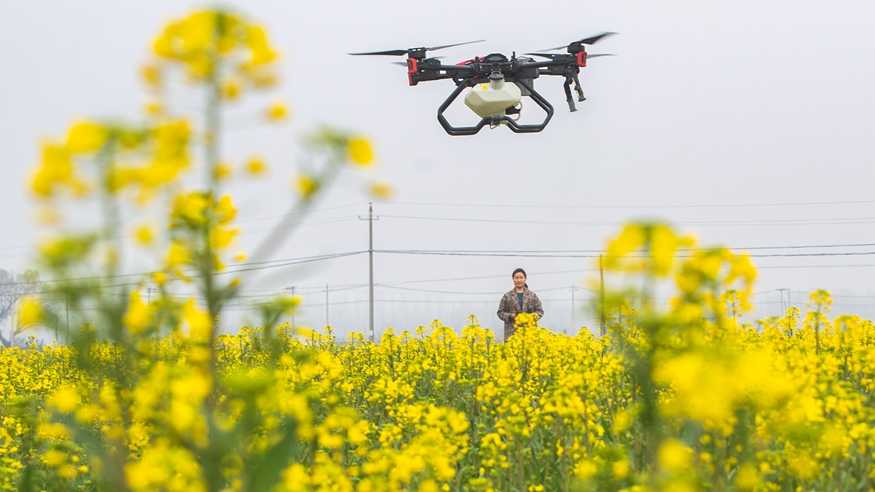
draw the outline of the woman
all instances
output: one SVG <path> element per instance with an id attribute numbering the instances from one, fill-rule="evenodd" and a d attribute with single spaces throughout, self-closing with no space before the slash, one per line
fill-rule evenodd
<path id="1" fill-rule="evenodd" d="M 503 295 L 497 313 L 498 317 L 504 322 L 504 339 L 506 342 L 515 331 L 515 326 L 514 322 L 517 314 L 523 312 L 536 314 L 536 319 L 543 317 L 544 311 L 540 300 L 536 294 L 528 289 L 526 272 L 522 268 L 518 268 L 513 271 L 512 276 L 514 288 Z"/>

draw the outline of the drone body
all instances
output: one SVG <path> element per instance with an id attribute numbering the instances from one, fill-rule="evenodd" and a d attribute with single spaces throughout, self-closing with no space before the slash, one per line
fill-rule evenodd
<path id="1" fill-rule="evenodd" d="M 415 86 L 421 82 L 449 79 L 457 86 L 438 109 L 438 121 L 449 135 L 474 135 L 487 125 L 491 127 L 506 126 L 515 133 L 533 133 L 543 131 L 553 116 L 553 107 L 534 87 L 534 80 L 542 76 L 564 76 L 564 89 L 570 112 L 576 111 L 575 99 L 572 95 L 572 85 L 578 102 L 585 100 L 579 77 L 580 70 L 587 66 L 587 58 L 610 55 L 602 54 L 588 54 L 585 47 L 615 33 L 607 32 L 544 51 L 566 48 L 567 53 L 526 53 L 547 59 L 541 60 L 514 54 L 509 58 L 502 54 L 496 53 L 463 61 L 455 65 L 445 65 L 437 58 L 426 57 L 427 51 L 480 42 L 476 41 L 426 48 L 357 53 L 350 55 L 374 55 L 407 56 L 406 66 L 409 86 Z M 470 89 L 465 98 L 465 104 L 482 119 L 474 126 L 454 126 L 443 116 L 446 110 L 465 89 Z M 530 97 L 545 113 L 545 119 L 539 124 L 517 124 L 521 110 L 521 97 Z"/>
<path id="2" fill-rule="evenodd" d="M 499 76 L 491 77 L 487 84 L 481 84 L 469 91 L 464 100 L 466 106 L 468 107 L 482 118 L 498 118 L 505 114 L 508 108 L 515 108 L 520 104 L 522 93 L 521 89 L 515 83 L 506 83 L 503 77 Z"/>

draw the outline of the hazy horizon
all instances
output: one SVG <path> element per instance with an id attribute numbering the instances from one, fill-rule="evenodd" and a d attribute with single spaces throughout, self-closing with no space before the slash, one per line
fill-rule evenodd
<path id="1" fill-rule="evenodd" d="M 272 170 L 271 180 L 235 182 L 231 189 L 240 204 L 241 249 L 249 250 L 284 211 L 291 195 L 290 178 L 300 161 L 300 136 L 322 123 L 360 131 L 373 138 L 379 163 L 374 175 L 391 182 L 399 192 L 393 201 L 375 204 L 375 250 L 598 251 L 624 221 L 639 218 L 662 218 L 697 236 L 703 244 L 722 244 L 756 253 L 824 252 L 834 256 L 759 256 L 758 315 L 776 314 L 786 298 L 777 289 L 789 289 L 794 302 L 816 287 L 833 291 L 835 310 L 875 317 L 875 258 L 872 152 L 875 63 L 867 54 L 875 39 L 871 26 L 872 7 L 845 0 L 833 3 L 740 1 L 692 4 L 688 2 L 549 2 L 538 4 L 508 0 L 497 10 L 493 4 L 450 1 L 400 9 L 394 1 L 338 6 L 327 2 L 295 6 L 279 1 L 226 2 L 265 25 L 282 55 L 283 84 L 269 97 L 258 97 L 228 111 L 226 159 L 237 164 L 255 151 L 265 156 Z M 148 56 L 151 39 L 168 19 L 182 15 L 202 2 L 5 2 L 0 7 L 5 72 L 0 123 L 7 173 L 0 186 L 4 231 L 0 244 L 0 268 L 23 272 L 39 233 L 25 183 L 42 138 L 60 135 L 75 117 L 138 116 L 147 97 L 138 79 L 138 67 Z M 544 133 L 522 136 L 501 128 L 468 137 L 448 137 L 434 118 L 438 106 L 453 87 L 447 80 L 407 87 L 405 69 L 387 63 L 396 59 L 346 56 L 347 52 L 414 47 L 486 38 L 488 42 L 441 51 L 452 61 L 492 52 L 531 51 L 604 31 L 620 32 L 589 50 L 619 55 L 592 60 L 581 76 L 588 100 L 568 113 L 560 79 L 539 79 L 536 88 L 552 102 L 557 112 Z M 502 292 L 511 288 L 510 272 L 520 265 L 529 272 L 529 283 L 545 302 L 545 325 L 558 331 L 582 324 L 596 328 L 592 315 L 583 311 L 594 263 L 591 258 L 414 255 L 395 252 L 376 255 L 376 328 L 412 329 L 435 318 L 459 329 L 471 312 L 500 335 L 501 323 L 494 314 Z M 297 289 L 307 304 L 296 321 L 320 327 L 325 319 L 325 286 L 329 286 L 329 319 L 341 334 L 367 330 L 367 254 L 272 270 L 248 290 L 253 295 Z M 298 233 L 278 251 L 277 259 L 367 250 L 367 200 L 357 173 L 352 170 L 336 182 Z M 292 122 L 279 128 L 257 124 L 256 110 L 275 98 L 290 103 Z M 180 84 L 170 101 L 179 108 L 195 109 L 200 101 Z M 126 271 L 144 271 L 150 263 L 131 257 Z"/>

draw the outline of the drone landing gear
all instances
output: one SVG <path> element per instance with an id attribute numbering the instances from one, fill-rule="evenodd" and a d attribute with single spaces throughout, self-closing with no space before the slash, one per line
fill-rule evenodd
<path id="1" fill-rule="evenodd" d="M 574 113 L 577 109 L 571 92 L 571 85 L 574 84 L 574 89 L 578 96 L 577 101 L 582 102 L 586 100 L 578 76 L 567 76 L 564 85 L 563 85 L 570 111 Z"/>
<path id="2" fill-rule="evenodd" d="M 552 105 L 531 86 L 522 80 L 517 80 L 520 85 L 529 92 L 529 96 L 545 111 L 546 115 L 544 121 L 538 124 L 519 124 L 509 116 L 513 111 L 502 116 L 492 117 L 484 117 L 474 126 L 457 127 L 450 124 L 444 115 L 446 110 L 466 87 L 472 87 L 477 84 L 470 81 L 465 83 L 457 81 L 457 87 L 448 97 L 439 108 L 437 116 L 439 122 L 448 134 L 455 136 L 475 135 L 487 124 L 492 128 L 504 123 L 510 130 L 516 133 L 534 133 L 542 131 L 547 125 L 552 117 L 554 112 Z M 515 113 L 519 115 L 519 109 Z"/>

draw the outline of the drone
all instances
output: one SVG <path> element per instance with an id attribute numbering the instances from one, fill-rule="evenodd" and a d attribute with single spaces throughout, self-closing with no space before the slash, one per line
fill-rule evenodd
<path id="1" fill-rule="evenodd" d="M 542 131 L 550 121 L 555 109 L 534 87 L 534 80 L 542 76 L 555 76 L 564 77 L 564 91 L 570 112 L 577 111 L 571 87 L 577 95 L 577 102 L 586 101 L 579 77 L 580 70 L 587 66 L 588 59 L 613 54 L 587 54 L 586 47 L 616 33 L 604 32 L 571 43 L 518 56 L 514 51 L 510 58 L 500 53 L 494 53 L 465 60 L 454 65 L 443 64 L 442 57 L 428 57 L 426 52 L 483 42 L 479 40 L 429 47 L 353 53 L 348 55 L 361 56 L 385 55 L 390 56 L 407 56 L 406 63 L 394 62 L 400 65 L 406 65 L 409 85 L 414 86 L 422 82 L 449 79 L 457 86 L 439 107 L 437 117 L 440 124 L 448 134 L 453 136 L 474 135 L 487 125 L 491 128 L 506 126 L 515 133 L 534 133 Z M 444 117 L 445 112 L 465 89 L 470 89 L 464 99 L 465 105 L 482 119 L 474 126 L 454 126 Z M 530 97 L 546 114 L 544 120 L 537 124 L 518 124 L 522 109 L 522 100 L 524 96 Z M 565 48 L 566 53 L 548 53 Z"/>

